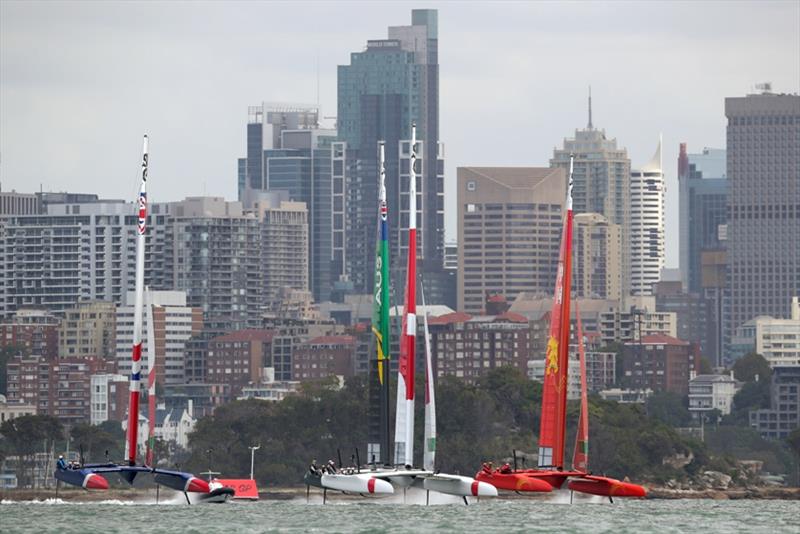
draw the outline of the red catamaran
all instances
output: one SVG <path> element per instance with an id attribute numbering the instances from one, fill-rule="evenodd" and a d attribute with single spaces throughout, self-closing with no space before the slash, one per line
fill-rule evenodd
<path id="1" fill-rule="evenodd" d="M 606 477 L 595 476 L 588 473 L 588 403 L 586 399 L 586 384 L 582 334 L 579 321 L 578 334 L 581 359 L 582 391 L 581 413 L 572 470 L 565 470 L 564 459 L 570 330 L 570 305 L 573 207 L 572 203 L 573 171 L 574 157 L 571 155 L 568 186 L 557 274 L 545 360 L 545 370 L 542 402 L 537 469 L 491 469 L 486 463 L 476 476 L 476 480 L 490 483 L 499 489 L 521 492 L 549 492 L 563 487 L 566 481 L 570 479 L 568 486 L 570 490 L 604 496 L 645 497 L 645 490 L 641 486 Z"/>

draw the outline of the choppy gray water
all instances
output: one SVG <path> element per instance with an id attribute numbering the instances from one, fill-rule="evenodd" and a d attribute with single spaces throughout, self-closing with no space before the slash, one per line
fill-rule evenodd
<path id="1" fill-rule="evenodd" d="M 326 506 L 317 503 L 269 501 L 192 506 L 173 504 L 150 505 L 116 501 L 87 504 L 48 502 L 0 504 L 0 532 L 105 532 L 173 533 L 177 532 L 216 533 L 285 532 L 395 533 L 416 532 L 612 532 L 616 533 L 733 532 L 800 533 L 800 504 L 796 501 L 743 501 L 682 500 L 601 502 L 584 500 L 573 504 L 535 500 L 502 500 L 486 501 L 466 507 L 462 504 L 418 505 L 393 504 L 378 500 L 338 501 L 334 498 Z"/>

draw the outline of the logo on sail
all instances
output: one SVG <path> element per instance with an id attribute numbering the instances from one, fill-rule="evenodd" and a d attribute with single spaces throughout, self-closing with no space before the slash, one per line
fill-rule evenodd
<path id="1" fill-rule="evenodd" d="M 558 373 L 558 342 L 553 335 L 551 336 L 548 342 L 546 354 L 546 367 L 545 374 L 549 375 L 552 373 Z"/>

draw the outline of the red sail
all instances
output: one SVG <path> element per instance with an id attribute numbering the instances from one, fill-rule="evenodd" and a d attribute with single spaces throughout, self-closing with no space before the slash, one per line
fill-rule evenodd
<path id="1" fill-rule="evenodd" d="M 539 455 L 538 464 L 540 468 L 563 468 L 566 425 L 566 411 L 568 368 L 568 354 L 569 338 L 571 270 L 572 234 L 572 162 L 571 160 L 567 199 L 565 205 L 566 213 L 564 218 L 558 267 L 545 360 L 545 368 L 539 441 Z"/>
<path id="2" fill-rule="evenodd" d="M 575 447 L 573 457 L 573 470 L 584 472 L 588 472 L 588 446 L 589 442 L 588 421 L 588 401 L 585 348 L 584 345 L 581 318 L 576 300 L 577 331 L 580 367 L 581 393 L 581 403 L 579 421 L 577 430 Z"/>

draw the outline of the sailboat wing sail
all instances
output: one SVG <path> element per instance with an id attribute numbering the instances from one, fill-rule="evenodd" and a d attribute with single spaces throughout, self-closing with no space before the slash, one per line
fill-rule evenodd
<path id="1" fill-rule="evenodd" d="M 569 326 L 570 314 L 569 310 L 571 278 L 572 202 L 572 173 L 573 161 L 571 156 L 570 162 L 569 179 L 557 274 L 545 360 L 545 369 L 539 442 L 538 464 L 540 468 L 563 468 L 564 444 L 566 429 L 566 409 L 568 365 Z"/>
<path id="2" fill-rule="evenodd" d="M 588 426 L 588 402 L 585 349 L 580 314 L 576 300 L 577 331 L 579 354 L 580 376 L 581 386 L 580 413 L 575 446 L 573 457 L 573 469 L 577 471 L 588 472 L 588 447 L 589 443 Z"/>
<path id="3" fill-rule="evenodd" d="M 381 463 L 386 464 L 389 460 L 389 391 L 390 351 L 389 284 L 388 211 L 385 181 L 384 145 L 382 141 L 379 146 L 380 155 L 379 214 L 379 224 L 376 248 L 373 304 L 372 331 L 375 339 L 378 386 L 380 390 L 380 436 L 377 454 Z"/>
<path id="4" fill-rule="evenodd" d="M 395 433 L 395 464 L 413 465 L 414 427 L 414 385 L 415 363 L 416 329 L 416 205 L 416 126 L 412 123 L 412 138 L 410 148 L 409 195 L 408 260 L 406 274 L 406 286 L 400 343 L 398 387 Z"/>
<path id="5" fill-rule="evenodd" d="M 434 380 L 427 310 L 425 305 L 424 286 L 420 288 L 421 294 L 421 300 L 423 308 L 423 323 L 424 327 L 423 332 L 425 344 L 425 358 L 426 364 L 425 387 L 425 416 L 424 439 L 423 464 L 424 469 L 433 471 L 435 465 L 436 443 L 436 414 Z"/>

